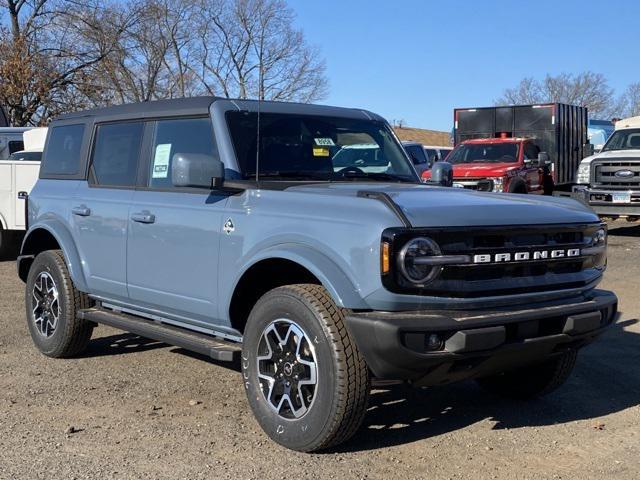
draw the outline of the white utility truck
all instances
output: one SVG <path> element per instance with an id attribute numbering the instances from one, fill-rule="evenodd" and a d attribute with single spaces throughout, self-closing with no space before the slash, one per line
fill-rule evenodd
<path id="1" fill-rule="evenodd" d="M 26 198 L 38 179 L 40 167 L 40 161 L 17 159 L 0 160 L 0 258 L 5 257 L 18 247 L 26 227 Z M 16 153 L 27 152 L 31 155 L 35 155 L 43 150 L 47 129 L 42 127 L 34 129 L 24 129 L 19 139 L 20 147 L 17 152 L 12 152 L 13 158 L 26 158 L 28 155 L 16 155 Z M 3 130 L 15 130 L 2 127 L 0 131 L 0 137 Z"/>
<path id="2" fill-rule="evenodd" d="M 577 178 L 577 185 L 573 189 L 573 196 L 592 207 L 600 216 L 615 218 L 625 218 L 630 221 L 640 221 L 640 116 L 619 120 L 615 125 L 615 131 L 609 138 L 600 152 L 595 155 L 586 158 L 580 163 Z"/>

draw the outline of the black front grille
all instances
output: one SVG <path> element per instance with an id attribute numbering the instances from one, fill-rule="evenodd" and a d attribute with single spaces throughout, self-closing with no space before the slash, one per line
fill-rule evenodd
<path id="1" fill-rule="evenodd" d="M 595 185 L 601 187 L 611 187 L 618 188 L 622 187 L 628 189 L 640 189 L 640 161 L 621 159 L 619 160 L 600 161 L 594 165 Z M 623 172 L 627 175 L 621 175 L 617 172 Z"/>
<path id="2" fill-rule="evenodd" d="M 455 297 L 482 297 L 578 288 L 594 281 L 600 274 L 606 258 L 604 253 L 599 255 L 485 264 L 461 264 L 445 266 L 436 280 L 422 288 L 415 288 L 402 279 L 400 272 L 393 272 L 384 282 L 388 289 L 399 292 L 410 290 L 413 294 Z M 538 250 L 583 248 L 590 245 L 595 234 L 603 226 L 600 224 L 580 224 L 561 226 L 528 226 L 426 229 L 387 231 L 385 241 L 390 241 L 396 253 L 409 239 L 421 236 L 432 238 L 440 246 L 443 255 L 476 255 L 521 252 L 532 252 Z"/>

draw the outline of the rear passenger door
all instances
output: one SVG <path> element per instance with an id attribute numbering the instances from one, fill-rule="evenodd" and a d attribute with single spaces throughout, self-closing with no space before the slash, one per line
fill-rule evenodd
<path id="1" fill-rule="evenodd" d="M 121 122 L 98 125 L 95 129 L 93 146 L 90 157 L 89 178 L 87 182 L 82 182 L 77 189 L 71 204 L 71 219 L 78 248 L 85 263 L 84 267 L 89 288 L 92 293 L 111 299 L 124 299 L 128 297 L 126 281 L 127 237 L 129 210 L 137 181 L 138 169 L 138 160 L 141 156 L 144 122 Z"/>
<path id="2" fill-rule="evenodd" d="M 149 124 L 152 138 L 144 172 L 144 185 L 135 192 L 131 205 L 128 230 L 127 267 L 128 289 L 132 303 L 144 310 L 159 312 L 163 316 L 194 325 L 208 326 L 217 319 L 218 249 L 227 195 L 207 188 L 192 188 L 176 187 L 172 179 L 172 168 L 176 158 L 189 156 L 212 161 L 219 158 L 210 118 L 161 119 Z"/>

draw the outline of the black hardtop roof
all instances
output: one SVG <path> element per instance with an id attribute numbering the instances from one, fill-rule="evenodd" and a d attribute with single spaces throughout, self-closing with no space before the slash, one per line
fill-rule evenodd
<path id="1" fill-rule="evenodd" d="M 383 120 L 377 114 L 361 109 L 337 107 L 289 102 L 247 100 L 229 99 L 212 96 L 201 96 L 184 98 L 151 101 L 127 104 L 88 110 L 65 114 L 58 116 L 54 121 L 64 121 L 77 119 L 100 118 L 110 119 L 143 118 L 149 118 L 167 116 L 206 115 L 214 102 L 228 102 L 234 108 L 239 110 L 258 111 L 258 103 L 262 112 L 301 114 L 305 113 L 332 116 L 330 115 L 364 118 Z"/>

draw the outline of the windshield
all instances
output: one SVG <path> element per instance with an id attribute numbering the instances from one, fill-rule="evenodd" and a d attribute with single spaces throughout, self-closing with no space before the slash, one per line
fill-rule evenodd
<path id="1" fill-rule="evenodd" d="M 517 161 L 519 150 L 519 144 L 515 143 L 501 143 L 497 144 L 464 144 L 457 147 L 447 156 L 447 161 L 453 164 L 474 163 L 513 163 Z"/>
<path id="2" fill-rule="evenodd" d="M 9 160 L 22 161 L 41 161 L 42 152 L 32 152 L 23 151 L 19 152 L 16 152 L 10 155 Z"/>
<path id="3" fill-rule="evenodd" d="M 627 129 L 615 131 L 606 144 L 603 149 L 603 151 L 618 150 L 640 149 L 640 129 Z"/>
<path id="4" fill-rule="evenodd" d="M 371 120 L 305 115 L 262 113 L 260 117 L 260 146 L 259 177 L 270 180 L 335 181 L 349 181 L 358 180 L 415 182 L 419 181 L 403 150 L 386 123 Z M 226 114 L 232 140 L 243 179 L 254 179 L 256 171 L 257 113 L 232 111 Z"/>

